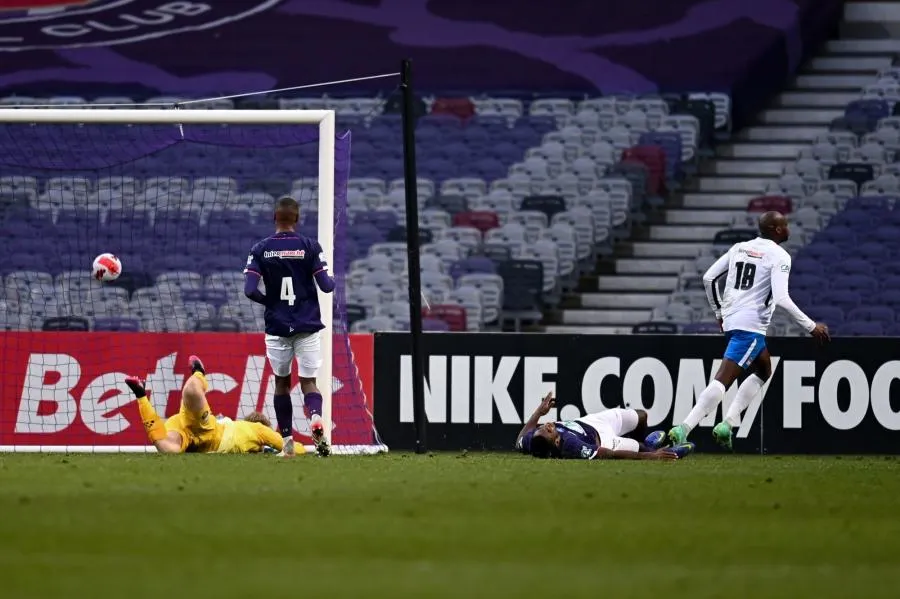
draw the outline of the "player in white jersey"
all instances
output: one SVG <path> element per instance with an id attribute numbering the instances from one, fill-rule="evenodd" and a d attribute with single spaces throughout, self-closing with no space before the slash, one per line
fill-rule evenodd
<path id="1" fill-rule="evenodd" d="M 728 343 L 721 365 L 712 382 L 697 398 L 697 403 L 682 423 L 672 428 L 667 435 L 674 445 L 681 444 L 704 417 L 718 406 L 731 384 L 745 373 L 749 374 L 740 385 L 737 394 L 724 419 L 712 429 L 715 440 L 725 448 L 732 449 L 732 428 L 739 426 L 741 413 L 748 407 L 771 375 L 771 364 L 765 337 L 775 306 L 781 306 L 803 328 L 821 343 L 830 339 L 826 325 L 814 322 L 796 306 L 790 297 L 788 287 L 791 257 L 780 245 L 790 237 L 787 219 L 779 212 L 766 212 L 759 218 L 759 237 L 733 246 L 708 269 L 703 278 L 708 299 Z M 723 297 L 718 297 L 717 280 L 727 274 Z"/>

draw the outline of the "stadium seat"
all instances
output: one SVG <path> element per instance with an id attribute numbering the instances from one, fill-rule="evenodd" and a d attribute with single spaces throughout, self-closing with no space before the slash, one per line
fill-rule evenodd
<path id="1" fill-rule="evenodd" d="M 677 334 L 679 331 L 677 324 L 670 322 L 646 322 L 635 325 L 632 329 L 632 334 Z"/>

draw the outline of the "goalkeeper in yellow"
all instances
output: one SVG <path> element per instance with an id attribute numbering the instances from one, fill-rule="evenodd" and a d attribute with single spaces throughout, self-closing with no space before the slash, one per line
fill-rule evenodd
<path id="1" fill-rule="evenodd" d="M 283 438 L 272 429 L 266 417 L 258 412 L 251 413 L 246 419 L 237 421 L 226 418 L 219 420 L 212 415 L 206 396 L 208 385 L 203 364 L 197 356 L 189 356 L 192 374 L 183 386 L 180 411 L 164 421 L 158 416 L 146 393 L 143 381 L 137 377 L 128 377 L 125 382 L 137 398 L 141 419 L 150 440 L 160 453 L 255 453 L 267 451 L 278 452 L 283 451 Z"/>

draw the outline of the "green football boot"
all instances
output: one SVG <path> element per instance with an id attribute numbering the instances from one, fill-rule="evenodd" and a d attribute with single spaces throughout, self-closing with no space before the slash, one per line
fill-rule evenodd
<path id="1" fill-rule="evenodd" d="M 714 426 L 712 433 L 714 440 L 722 447 L 727 450 L 731 451 L 733 450 L 732 441 L 732 427 L 727 422 L 723 421 Z"/>
<path id="2" fill-rule="evenodd" d="M 684 424 L 680 424 L 669 430 L 668 437 L 672 445 L 675 446 L 686 443 L 687 439 L 688 431 Z"/>

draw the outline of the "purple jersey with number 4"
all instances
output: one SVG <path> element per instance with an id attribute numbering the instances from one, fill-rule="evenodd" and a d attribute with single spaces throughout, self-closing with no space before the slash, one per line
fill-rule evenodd
<path id="1" fill-rule="evenodd" d="M 287 338 L 300 333 L 311 333 L 323 329 L 315 279 L 315 273 L 327 270 L 322 249 L 316 240 L 291 232 L 281 232 L 271 236 L 254 245 L 250 252 L 244 273 L 255 272 L 261 277 L 266 289 L 265 314 L 265 333 Z"/>

